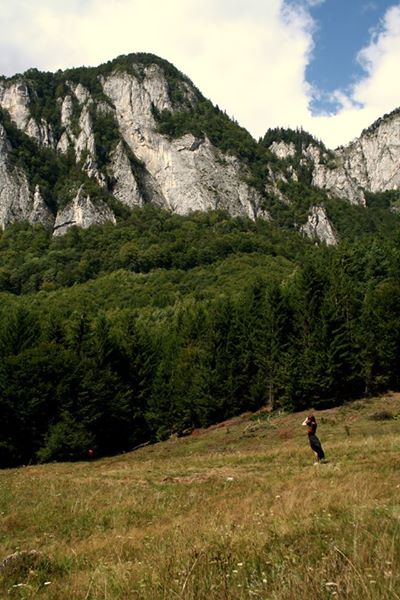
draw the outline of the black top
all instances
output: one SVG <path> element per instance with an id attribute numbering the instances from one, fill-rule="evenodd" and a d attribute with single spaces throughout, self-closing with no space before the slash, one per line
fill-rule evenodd
<path id="1" fill-rule="evenodd" d="M 315 435 L 317 427 L 317 423 L 314 421 L 308 421 L 307 424 L 307 432 L 309 436 L 314 435 Z"/>

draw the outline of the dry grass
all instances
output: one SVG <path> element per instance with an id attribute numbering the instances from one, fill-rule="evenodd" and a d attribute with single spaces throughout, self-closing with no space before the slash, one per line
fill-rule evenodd
<path id="1" fill-rule="evenodd" d="M 38 550 L 41 558 L 30 565 L 18 561 L 0 571 L 0 598 L 71 600 L 249 600 L 315 600 L 339 598 L 367 600 L 400 598 L 400 420 L 393 418 L 400 414 L 400 395 L 392 395 L 318 413 L 319 433 L 330 462 L 315 467 L 301 423 L 303 414 L 246 417 L 210 430 L 142 449 L 127 455 L 88 463 L 44 465 L 0 472 L 1 560 L 16 551 Z M 386 418 L 375 418 L 384 410 Z"/>

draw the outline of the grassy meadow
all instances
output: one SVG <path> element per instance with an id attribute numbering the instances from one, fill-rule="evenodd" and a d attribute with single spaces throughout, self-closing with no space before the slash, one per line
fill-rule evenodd
<path id="1" fill-rule="evenodd" d="M 0 471 L 0 598 L 64 600 L 252 600 L 395 599 L 400 597 L 400 394 L 391 394 L 384 397 L 354 402 L 335 409 L 316 412 L 319 436 L 327 454 L 328 464 L 315 465 L 302 422 L 306 413 L 244 415 L 227 423 L 115 457 L 87 462 L 23 467 Z M 3 560 L 16 551 L 22 552 L 14 560 Z"/>

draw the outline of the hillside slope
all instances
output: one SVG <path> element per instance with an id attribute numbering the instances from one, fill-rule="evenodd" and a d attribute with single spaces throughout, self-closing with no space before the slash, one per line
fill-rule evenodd
<path id="1" fill-rule="evenodd" d="M 397 393 L 316 413 L 319 431 L 329 462 L 316 467 L 301 423 L 307 413 L 246 415 L 220 426 L 194 432 L 189 438 L 173 439 L 110 459 L 0 471 L 1 542 L 0 547 L 0 589 L 3 597 L 90 600 L 138 598 L 145 600 L 180 598 L 184 600 L 266 600 L 320 600 L 339 596 L 351 600 L 383 600 L 400 596 L 399 487 L 399 434 L 400 397 Z M 33 550 L 41 554 L 24 554 Z"/>
<path id="2" fill-rule="evenodd" d="M 333 406 L 362 395 L 400 389 L 399 369 L 400 343 L 400 242 L 395 231 L 385 228 L 331 248 L 315 245 L 264 220 L 232 219 L 225 213 L 199 213 L 186 217 L 147 207 L 135 210 L 127 221 L 84 229 L 74 228 L 56 239 L 43 228 L 16 224 L 0 234 L 0 461 L 0 467 L 54 460 L 79 460 L 90 446 L 100 455 L 119 454 L 147 441 L 156 441 L 186 430 L 212 424 L 268 403 L 273 407 L 300 410 L 312 400 L 316 406 Z M 356 215 L 369 215 L 363 208 L 347 206 Z"/>

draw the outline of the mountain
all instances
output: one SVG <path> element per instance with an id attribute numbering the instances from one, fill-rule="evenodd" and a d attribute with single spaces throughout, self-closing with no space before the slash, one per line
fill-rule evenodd
<path id="1" fill-rule="evenodd" d="M 292 163 L 295 158 L 301 166 L 308 165 L 311 171 L 311 182 L 313 186 L 327 191 L 329 195 L 347 200 L 351 203 L 366 206 L 369 194 L 396 190 L 400 190 L 400 111 L 398 109 L 378 120 L 347 146 L 331 151 L 326 150 L 322 144 L 318 144 L 306 134 L 303 138 L 302 143 L 296 145 L 294 141 L 286 141 L 284 131 L 277 130 L 276 139 L 271 143 L 270 148 L 279 158 Z"/>
<path id="2" fill-rule="evenodd" d="M 152 55 L 123 56 L 102 66 L 47 73 L 31 70 L 0 83 L 0 468 L 54 460 L 78 460 L 86 457 L 89 447 L 98 456 L 116 454 L 264 407 L 295 410 L 336 405 L 353 398 L 400 389 L 400 282 L 399 194 L 396 169 L 398 113 L 386 116 L 346 148 L 330 151 L 304 130 L 270 129 L 259 142 L 209 101 L 174 66 Z"/>
<path id="3" fill-rule="evenodd" d="M 357 205 L 366 206 L 371 195 L 399 190 L 400 118 L 398 110 L 378 121 L 347 147 L 331 151 L 307 133 L 280 129 L 271 130 L 258 142 L 210 101 L 206 100 L 189 79 L 168 62 L 150 54 L 132 54 L 121 57 L 95 68 L 82 67 L 52 74 L 32 69 L 23 74 L 0 79 L 0 224 L 2 228 L 19 221 L 41 224 L 53 230 L 54 235 L 63 235 L 72 224 L 84 227 L 97 223 L 113 222 L 127 214 L 130 209 L 151 203 L 179 214 L 223 208 L 233 216 L 261 217 L 298 228 L 306 235 L 336 245 L 338 238 L 336 227 L 326 210 L 326 197 L 338 198 Z M 397 196 L 392 195 L 388 203 L 396 202 Z"/>
<path id="4" fill-rule="evenodd" d="M 95 69 L 84 68 L 53 74 L 31 70 L 20 76 L 2 80 L 0 84 L 0 105 L 3 111 L 0 128 L 1 144 L 0 151 L 2 187 L 0 221 L 2 227 L 24 218 L 32 223 L 51 224 L 57 236 L 74 223 L 83 226 L 115 220 L 118 213 L 115 204 L 130 208 L 151 202 L 181 214 L 196 210 L 225 208 L 233 215 L 247 215 L 253 218 L 262 213 L 260 194 L 244 180 L 249 171 L 237 156 L 220 150 L 197 123 L 198 132 L 193 132 L 182 122 L 199 112 L 200 119 L 207 120 L 209 112 L 219 123 L 222 138 L 230 127 L 252 143 L 250 136 L 204 99 L 189 80 L 168 63 L 150 55 L 133 55 L 121 58 Z M 175 115 L 181 120 L 173 125 L 183 130 L 181 135 L 162 134 L 162 126 L 171 128 Z"/>

